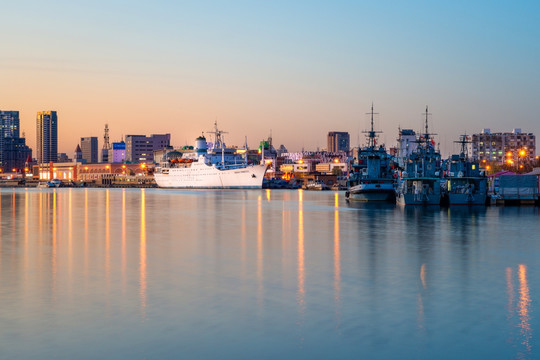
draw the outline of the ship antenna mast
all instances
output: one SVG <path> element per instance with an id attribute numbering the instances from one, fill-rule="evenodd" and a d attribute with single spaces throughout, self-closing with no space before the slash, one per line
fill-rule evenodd
<path id="1" fill-rule="evenodd" d="M 467 159 L 468 157 L 467 144 L 471 143 L 472 142 L 468 141 L 468 137 L 466 133 L 462 135 L 460 135 L 460 140 L 454 142 L 460 144 L 460 157 Z"/>
<path id="2" fill-rule="evenodd" d="M 375 131 L 374 128 L 374 115 L 379 113 L 374 113 L 374 107 L 372 102 L 371 111 L 371 112 L 365 114 L 370 115 L 371 126 L 370 131 L 363 131 L 363 133 L 367 133 L 368 143 L 368 147 L 374 147 L 376 144 L 376 139 L 377 135 L 376 134 L 382 132 L 380 131 Z"/>
<path id="3" fill-rule="evenodd" d="M 437 135 L 433 133 L 429 133 L 428 123 L 428 119 L 429 115 L 433 115 L 432 114 L 428 112 L 428 107 L 426 104 L 426 112 L 421 114 L 424 115 L 425 115 L 425 130 L 424 137 L 423 141 L 418 141 L 421 143 L 425 143 L 425 147 L 427 148 L 429 144 L 429 141 L 432 136 L 433 135 Z"/>

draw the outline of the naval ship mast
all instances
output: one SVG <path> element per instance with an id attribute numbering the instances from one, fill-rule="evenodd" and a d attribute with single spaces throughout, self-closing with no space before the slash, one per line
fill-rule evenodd
<path id="1" fill-rule="evenodd" d="M 381 133 L 383 131 L 375 131 L 374 128 L 374 115 L 379 113 L 374 113 L 374 107 L 372 102 L 371 111 L 371 112 L 365 114 L 370 115 L 371 115 L 371 127 L 369 131 L 362 131 L 362 132 L 367 134 L 366 136 L 368 139 L 368 147 L 373 149 L 376 145 L 376 143 L 377 133 Z"/>

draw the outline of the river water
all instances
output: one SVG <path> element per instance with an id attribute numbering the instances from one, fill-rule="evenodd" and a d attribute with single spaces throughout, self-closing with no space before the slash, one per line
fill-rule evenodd
<path id="1" fill-rule="evenodd" d="M 4 189 L 0 190 L 0 359 L 265 359 L 288 358 L 323 359 L 455 359 L 459 358 L 522 359 L 539 358 L 540 210 L 534 207 L 418 208 L 345 203 L 343 193 L 263 190 L 241 191 L 184 191 L 153 189 Z"/>

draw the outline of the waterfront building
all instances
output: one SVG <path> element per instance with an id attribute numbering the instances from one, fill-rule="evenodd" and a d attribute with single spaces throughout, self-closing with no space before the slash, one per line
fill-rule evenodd
<path id="1" fill-rule="evenodd" d="M 24 167 L 25 162 L 28 156 L 32 154 L 31 149 L 25 144 L 25 139 L 19 136 L 19 128 L 20 124 L 19 115 L 19 111 L 0 111 L 0 169 L 5 172 L 21 171 Z"/>
<path id="2" fill-rule="evenodd" d="M 535 160 L 535 135 L 532 133 L 524 133 L 518 127 L 510 132 L 504 132 L 493 133 L 488 129 L 483 129 L 481 133 L 473 134 L 471 144 L 472 158 L 484 162 L 496 162 L 502 164 L 506 162 L 517 164 L 519 161 L 532 162 Z"/>
<path id="3" fill-rule="evenodd" d="M 58 120 L 56 111 L 44 111 L 37 113 L 36 130 L 36 154 L 37 162 L 40 163 L 56 162 L 58 158 L 57 150 L 58 142 L 57 138 L 58 132 Z"/>
<path id="4" fill-rule="evenodd" d="M 127 162 L 140 163 L 140 162 L 149 163 L 154 162 L 153 153 L 156 150 L 163 149 L 170 146 L 170 134 L 153 134 L 148 137 L 144 135 L 127 135 L 125 139 L 125 157 Z"/>
<path id="5" fill-rule="evenodd" d="M 327 152 L 338 152 L 342 151 L 345 152 L 349 152 L 350 148 L 350 136 L 348 132 L 341 132 L 333 131 L 328 133 L 327 140 Z"/>
<path id="6" fill-rule="evenodd" d="M 72 162 L 70 163 L 51 163 L 43 163 L 35 166 L 35 172 L 37 179 L 44 180 L 59 179 L 65 181 L 71 180 L 76 181 L 95 182 L 102 183 L 118 177 L 140 177 L 148 173 L 148 168 L 143 164 L 106 164 L 102 163 L 92 164 L 86 164 L 78 162 Z"/>
<path id="7" fill-rule="evenodd" d="M 126 161 L 126 145 L 124 141 L 120 141 L 122 142 L 113 142 L 110 150 L 109 151 L 108 159 L 113 163 L 122 163 Z"/>
<path id="8" fill-rule="evenodd" d="M 88 163 L 98 163 L 98 141 L 97 137 L 82 137 L 80 147 L 82 151 L 82 159 Z"/>

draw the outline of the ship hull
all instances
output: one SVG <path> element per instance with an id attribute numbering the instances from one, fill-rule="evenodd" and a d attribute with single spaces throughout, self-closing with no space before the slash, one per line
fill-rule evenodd
<path id="1" fill-rule="evenodd" d="M 403 205 L 418 205 L 422 206 L 427 205 L 440 205 L 442 193 L 441 194 L 440 180 L 437 178 L 407 178 L 402 180 L 397 197 L 398 204 Z"/>
<path id="2" fill-rule="evenodd" d="M 486 203 L 487 194 L 456 194 L 448 193 L 448 200 L 450 205 L 485 205 Z"/>
<path id="3" fill-rule="evenodd" d="M 439 192 L 439 194 L 399 194 L 397 200 L 398 204 L 405 205 L 415 205 L 419 206 L 428 205 L 440 205 L 441 200 L 441 196 Z"/>
<path id="4" fill-rule="evenodd" d="M 183 168 L 171 168 L 159 169 L 154 175 L 158 187 L 165 188 L 224 189 L 258 189 L 262 188 L 262 184 L 267 165 L 252 165 L 240 168 L 222 170 L 210 165 L 194 163 L 192 166 Z"/>
<path id="5" fill-rule="evenodd" d="M 359 185 L 352 187 L 348 190 L 346 194 L 347 199 L 351 201 L 374 202 L 387 202 L 394 203 L 396 199 L 396 195 L 392 184 L 385 184 L 381 185 L 377 184 L 377 186 Z"/>

